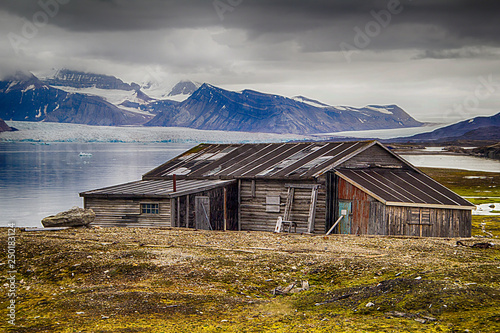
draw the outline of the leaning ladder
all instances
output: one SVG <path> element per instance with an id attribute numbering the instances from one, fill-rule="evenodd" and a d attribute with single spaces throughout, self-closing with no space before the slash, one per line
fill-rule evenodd
<path id="1" fill-rule="evenodd" d="M 308 228 L 307 233 L 313 233 L 314 229 L 315 219 L 316 208 L 318 192 L 319 186 L 314 186 L 312 189 L 311 195 L 311 199 L 309 211 L 308 222 Z"/>
<path id="2" fill-rule="evenodd" d="M 281 232 L 283 221 L 285 221 L 289 222 L 290 215 L 292 208 L 294 197 L 295 188 L 293 187 L 289 187 L 288 189 L 287 198 L 286 202 L 284 215 L 282 219 L 280 216 L 277 221 L 277 223 L 274 232 L 279 233 Z M 290 223 L 289 230 L 290 231 L 291 229 L 291 225 Z"/>

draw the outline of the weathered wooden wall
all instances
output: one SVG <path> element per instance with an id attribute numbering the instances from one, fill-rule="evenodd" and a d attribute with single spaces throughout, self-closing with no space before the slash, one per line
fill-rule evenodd
<path id="1" fill-rule="evenodd" d="M 434 237 L 471 237 L 471 210 L 465 210 L 439 209 L 434 208 L 428 209 L 423 208 L 428 212 L 424 213 L 429 216 L 429 223 L 420 225 L 415 223 L 415 218 L 412 220 L 412 209 L 415 210 L 414 208 L 406 207 L 386 206 L 386 217 L 387 221 L 388 235 L 402 235 L 413 236 Z"/>
<path id="2" fill-rule="evenodd" d="M 311 181 L 262 180 L 255 180 L 255 191 L 252 190 L 252 180 L 241 180 L 241 197 L 240 214 L 241 230 L 268 231 L 274 231 L 276 224 L 277 218 L 284 215 L 285 207 L 288 191 L 286 184 L 308 184 L 313 185 L 318 183 Z M 297 233 L 307 232 L 309 211 L 311 199 L 311 188 L 295 188 L 295 193 L 291 212 L 290 216 L 290 220 L 297 223 Z M 325 216 L 326 212 L 325 199 L 325 187 L 322 183 L 318 192 L 314 228 L 314 233 L 325 233 Z M 280 196 L 280 212 L 266 212 L 266 196 Z"/>
<path id="3" fill-rule="evenodd" d="M 376 201 L 376 200 L 361 190 L 355 187 L 343 179 L 339 179 L 338 188 L 338 200 L 352 201 L 351 234 L 358 234 L 360 235 L 369 234 L 370 214 L 371 203 Z M 372 223 L 376 223 L 376 220 L 372 220 Z"/>
<path id="4" fill-rule="evenodd" d="M 344 180 L 340 178 L 338 187 L 339 191 L 338 196 L 340 200 L 352 201 L 352 205 L 351 234 L 390 235 L 423 236 L 422 237 L 471 237 L 471 210 L 428 208 L 419 208 L 392 206 L 386 206 Z M 418 214 L 422 214 L 420 218 Z"/>
<path id="5" fill-rule="evenodd" d="M 210 198 L 210 222 L 213 230 L 224 230 L 224 188 L 221 187 L 185 196 L 182 196 L 172 199 L 173 209 L 172 208 L 173 215 L 172 226 L 188 228 L 196 228 L 196 218 L 195 201 L 197 196 L 205 196 Z M 238 188 L 237 184 L 234 184 L 226 186 L 227 192 L 227 221 L 226 230 L 238 230 Z M 189 209 L 187 209 L 187 203 L 189 203 Z M 181 201 L 179 206 L 177 201 Z M 190 217 L 186 220 L 187 215 Z M 178 206 L 181 209 L 178 211 Z"/>
<path id="6" fill-rule="evenodd" d="M 160 200 L 154 199 L 111 199 L 89 198 L 84 198 L 84 207 L 92 209 L 96 214 L 96 220 L 91 224 L 102 226 L 117 226 L 140 227 L 170 227 L 170 199 L 164 199 Z M 146 215 L 141 214 L 140 203 L 159 203 L 159 215 L 150 214 Z"/>
<path id="7" fill-rule="evenodd" d="M 371 201 L 369 204 L 369 211 L 370 209 L 369 215 L 368 230 L 367 234 L 374 235 L 388 235 L 388 231 L 387 224 L 388 226 L 386 215 L 386 205 L 378 201 Z"/>
<path id="8" fill-rule="evenodd" d="M 338 168 L 363 168 L 379 166 L 382 167 L 404 167 L 405 165 L 402 161 L 392 155 L 380 146 L 375 145 L 353 157 L 339 166 Z"/>

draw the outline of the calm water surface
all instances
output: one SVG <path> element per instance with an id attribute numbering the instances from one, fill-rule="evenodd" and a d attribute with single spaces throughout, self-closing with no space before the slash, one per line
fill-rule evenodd
<path id="1" fill-rule="evenodd" d="M 74 206 L 83 206 L 83 201 L 78 194 L 84 191 L 140 179 L 143 174 L 193 146 L 193 144 L 145 144 L 99 143 L 88 144 L 58 143 L 45 145 L 26 143 L 0 143 L 0 226 L 4 226 L 11 222 L 15 222 L 17 226 L 41 226 L 40 220 L 45 217 L 68 209 Z M 89 157 L 80 157 L 80 152 L 93 154 Z"/>
<path id="2" fill-rule="evenodd" d="M 489 159 L 469 156 L 453 155 L 439 155 L 435 154 L 429 155 L 416 155 L 408 154 L 410 155 L 399 154 L 401 156 L 412 164 L 418 167 L 431 167 L 440 168 L 459 169 L 490 172 L 500 172 L 500 161 Z"/>
<path id="3" fill-rule="evenodd" d="M 77 144 L 73 143 L 58 143 L 47 145 L 24 143 L 0 143 L 0 226 L 5 226 L 10 222 L 14 222 L 19 226 L 41 226 L 40 222 L 42 218 L 68 209 L 74 206 L 82 206 L 83 202 L 79 196 L 80 192 L 140 179 L 143 174 L 195 145 L 178 143 L 160 144 L 94 143 Z M 500 172 L 500 162 L 491 160 L 462 156 L 440 155 L 404 155 L 406 159 L 417 166 L 425 166 L 447 168 L 457 168 L 473 170 Z M 79 157 L 80 152 L 93 154 L 89 157 Z"/>

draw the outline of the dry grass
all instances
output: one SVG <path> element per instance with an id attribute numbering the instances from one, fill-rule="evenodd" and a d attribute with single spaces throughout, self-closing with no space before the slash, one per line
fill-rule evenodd
<path id="1" fill-rule="evenodd" d="M 106 229 L 76 229 L 54 232 L 20 232 L 17 236 L 17 325 L 14 329 L 3 319 L 2 328 L 18 332 L 260 332 L 266 331 L 303 332 L 396 331 L 400 332 L 455 331 L 494 332 L 499 330 L 500 240 L 492 239 L 496 246 L 488 250 L 456 246 L 456 239 L 426 239 L 386 237 L 320 236 L 250 232 L 215 232 L 173 229 L 140 229 L 110 228 Z M 310 290 L 274 296 L 273 289 L 308 280 L 311 286 Z M 3 292 L 0 311 L 2 318 L 6 318 L 7 297 Z M 2 284 L 6 283 L 6 257 L 2 253 Z M 0 231 L 0 246 L 6 249 L 6 229 Z M 471 244 L 479 240 L 465 239 L 464 243 Z"/>

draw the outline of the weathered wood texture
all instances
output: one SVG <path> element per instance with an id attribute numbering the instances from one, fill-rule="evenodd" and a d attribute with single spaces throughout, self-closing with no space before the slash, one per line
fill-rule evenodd
<path id="1" fill-rule="evenodd" d="M 163 199 L 159 200 L 151 199 L 111 199 L 89 198 L 84 198 L 84 207 L 91 209 L 96 213 L 96 218 L 92 225 L 105 226 L 117 226 L 140 227 L 170 227 L 170 210 L 171 208 L 170 199 Z M 141 214 L 140 203 L 150 203 L 159 204 L 159 214 Z"/>
<path id="2" fill-rule="evenodd" d="M 241 230 L 268 231 L 274 231 L 278 216 L 284 216 L 288 192 L 288 188 L 284 185 L 293 184 L 309 184 L 311 185 L 318 184 L 313 181 L 299 181 L 295 182 L 275 180 L 255 180 L 255 197 L 252 196 L 252 180 L 241 180 L 241 204 L 240 208 L 241 220 Z M 295 188 L 293 202 L 289 216 L 289 220 L 297 223 L 297 233 L 303 233 L 307 232 L 308 226 L 308 220 L 311 197 L 311 188 Z M 325 233 L 325 216 L 326 212 L 325 201 L 325 187 L 322 183 L 318 195 L 314 225 L 314 233 Z M 266 212 L 266 196 L 280 196 L 280 212 Z"/>
<path id="3" fill-rule="evenodd" d="M 210 223 L 213 230 L 224 230 L 224 187 L 218 188 L 200 192 L 195 194 L 190 194 L 188 200 L 187 196 L 182 196 L 172 199 L 176 202 L 179 201 L 180 205 L 179 204 L 180 209 L 178 213 L 174 211 L 173 218 L 173 226 L 187 228 L 196 228 L 196 209 L 195 205 L 197 196 L 205 196 L 209 198 L 209 202 L 210 211 L 208 215 L 210 216 Z M 238 188 L 237 184 L 232 184 L 227 186 L 226 185 L 227 193 L 227 230 L 238 230 Z M 189 203 L 189 208 L 185 206 Z M 189 219 L 185 219 L 187 215 Z"/>
<path id="4" fill-rule="evenodd" d="M 471 211 L 467 210 L 439 209 L 387 206 L 340 178 L 339 183 L 339 200 L 351 200 L 353 204 L 352 211 L 352 221 L 351 234 L 392 235 L 400 235 L 430 237 L 471 237 Z"/>
<path id="5" fill-rule="evenodd" d="M 402 167 L 406 165 L 403 162 L 389 153 L 384 149 L 377 145 L 371 147 L 366 150 L 351 158 L 347 161 L 341 164 L 338 168 L 363 168 L 379 166 L 384 167 Z"/>
<path id="6" fill-rule="evenodd" d="M 435 237 L 471 237 L 471 211 L 467 210 L 437 209 L 423 209 L 421 213 L 422 218 L 420 223 L 420 218 L 416 216 L 415 208 L 406 207 L 386 206 L 387 232 L 388 235 L 403 235 L 412 236 Z M 428 221 L 426 220 L 428 215 Z"/>
<path id="7" fill-rule="evenodd" d="M 386 207 L 383 203 L 376 201 L 370 201 L 370 208 L 368 230 L 368 234 L 373 235 L 387 235 L 388 233 L 386 213 Z"/>
<path id="8" fill-rule="evenodd" d="M 338 199 L 345 201 L 352 201 L 352 205 L 351 234 L 358 234 L 360 235 L 369 234 L 370 211 L 371 203 L 375 201 L 371 196 L 342 179 L 339 179 L 338 186 Z"/>

